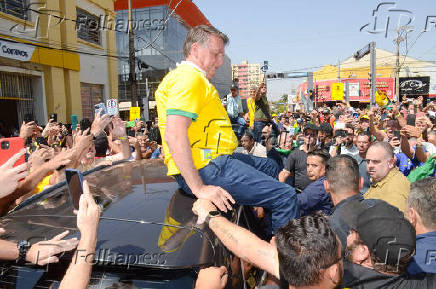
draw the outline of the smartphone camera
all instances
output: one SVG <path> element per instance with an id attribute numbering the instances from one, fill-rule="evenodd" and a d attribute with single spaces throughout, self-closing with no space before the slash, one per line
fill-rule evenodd
<path id="1" fill-rule="evenodd" d="M 1 149 L 4 150 L 8 150 L 10 148 L 10 144 L 9 141 L 5 141 L 1 142 Z"/>

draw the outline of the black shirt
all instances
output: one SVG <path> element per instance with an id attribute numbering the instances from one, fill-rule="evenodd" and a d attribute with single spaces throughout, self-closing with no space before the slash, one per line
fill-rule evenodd
<path id="1" fill-rule="evenodd" d="M 344 277 L 342 285 L 342 288 L 365 289 L 374 289 L 378 288 L 382 289 L 386 288 L 405 289 L 432 289 L 436 288 L 436 274 L 432 274 L 413 276 L 405 274 L 397 276 L 383 274 L 371 269 L 345 261 L 344 262 Z"/>
<path id="2" fill-rule="evenodd" d="M 292 185 L 298 190 L 303 191 L 312 181 L 308 178 L 307 173 L 307 153 L 298 148 L 289 154 L 287 159 L 285 167 L 286 170 L 294 173 Z"/>

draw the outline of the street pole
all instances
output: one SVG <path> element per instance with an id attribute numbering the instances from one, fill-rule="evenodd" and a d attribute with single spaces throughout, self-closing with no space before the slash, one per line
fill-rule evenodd
<path id="1" fill-rule="evenodd" d="M 371 80 L 371 84 L 370 101 L 370 105 L 373 106 L 375 105 L 376 82 L 376 44 L 375 42 L 371 42 L 370 45 L 370 62 Z"/>
<path id="2" fill-rule="evenodd" d="M 338 83 L 341 82 L 340 69 L 340 61 L 338 58 Z"/>
<path id="3" fill-rule="evenodd" d="M 399 92 L 400 94 L 399 83 L 400 63 L 400 43 L 402 42 L 402 38 L 400 36 L 400 29 L 397 29 L 397 38 L 395 39 L 396 47 L 396 60 L 395 79 L 395 93 L 397 100 L 397 101 L 401 102 L 400 97 Z"/>
<path id="4" fill-rule="evenodd" d="M 136 72 L 136 65 L 134 41 L 133 23 L 132 14 L 132 0 L 128 0 L 128 14 L 129 28 L 128 32 L 129 40 L 129 79 L 131 87 L 130 86 L 131 96 L 131 106 L 133 107 L 137 107 L 138 103 L 137 91 Z"/>

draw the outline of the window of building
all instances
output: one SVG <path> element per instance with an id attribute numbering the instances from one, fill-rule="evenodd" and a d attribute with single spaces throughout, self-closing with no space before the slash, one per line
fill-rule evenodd
<path id="1" fill-rule="evenodd" d="M 79 38 L 89 42 L 101 45 L 100 22 L 98 17 L 89 13 L 82 9 L 77 8 L 77 17 L 76 26 L 78 37 Z"/>
<path id="2" fill-rule="evenodd" d="M 28 18 L 28 12 L 27 8 L 28 6 L 27 4 L 28 0 L 1 0 L 0 3 L 0 11 L 4 13 L 9 14 L 22 19 L 27 20 Z"/>
<path id="3" fill-rule="evenodd" d="M 82 110 L 83 118 L 86 118 L 93 119 L 94 115 L 94 106 L 104 100 L 104 85 L 86 83 L 80 82 L 81 90 Z"/>

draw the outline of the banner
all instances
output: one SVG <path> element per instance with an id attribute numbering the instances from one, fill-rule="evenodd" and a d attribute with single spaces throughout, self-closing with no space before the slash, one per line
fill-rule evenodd
<path id="1" fill-rule="evenodd" d="M 426 76 L 427 77 L 400 77 L 399 81 L 400 85 L 399 84 L 400 90 L 400 95 L 414 96 L 425 95 L 429 94 L 430 84 L 430 77 Z"/>
<path id="2" fill-rule="evenodd" d="M 332 97 L 331 95 L 332 100 L 338 101 L 342 101 L 343 100 L 344 92 L 344 83 L 332 83 Z"/>
<path id="3" fill-rule="evenodd" d="M 130 107 L 130 111 L 129 120 L 132 121 L 137 120 L 135 119 L 140 119 L 140 108 L 138 107 Z"/>
<path id="4" fill-rule="evenodd" d="M 0 39 L 0 56 L 3 57 L 21 61 L 29 61 L 34 53 L 35 47 L 31 45 L 29 45 L 18 43 L 11 42 L 3 39 Z"/>

